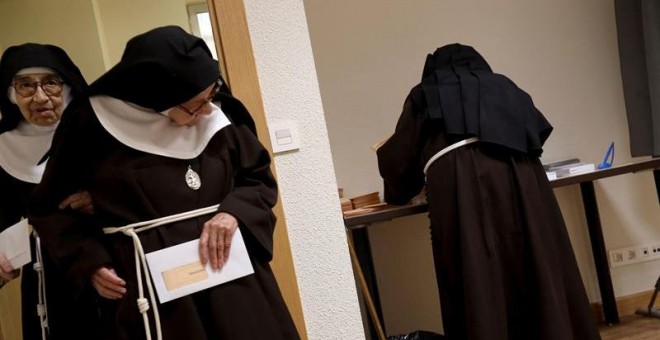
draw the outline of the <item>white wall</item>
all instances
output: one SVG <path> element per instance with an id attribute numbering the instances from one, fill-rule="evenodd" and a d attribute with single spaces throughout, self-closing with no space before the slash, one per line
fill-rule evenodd
<path id="1" fill-rule="evenodd" d="M 2 0 L 0 4 L 0 46 L 5 47 L 31 42 L 52 44 L 62 47 L 78 66 L 85 77 L 90 83 L 119 61 L 127 41 L 132 37 L 153 28 L 166 25 L 177 25 L 190 32 L 186 5 L 194 0 L 78 0 L 56 1 L 30 0 Z"/>
<path id="2" fill-rule="evenodd" d="M 246 12 L 268 124 L 289 119 L 297 123 L 301 143 L 300 150 L 276 155 L 274 159 L 294 261 L 305 321 L 310 339 L 364 339 L 360 313 L 344 230 L 326 127 L 302 0 L 287 0 L 273 1 L 245 0 Z"/>
<path id="3" fill-rule="evenodd" d="M 192 1 L 182 0 L 93 0 L 97 4 L 98 12 L 97 18 L 99 27 L 99 32 L 102 36 L 104 45 L 107 50 L 106 62 L 110 68 L 120 60 L 127 41 L 134 36 L 154 28 L 167 25 L 176 25 L 191 33 L 186 4 Z"/>
<path id="4" fill-rule="evenodd" d="M 616 143 L 616 165 L 631 161 L 619 65 L 613 1 L 593 0 L 576 1 L 566 0 L 544 1 L 423 0 L 405 1 L 383 0 L 305 0 L 305 6 L 338 183 L 349 197 L 382 189 L 375 154 L 369 147 L 392 133 L 408 90 L 419 82 L 426 54 L 445 44 L 456 42 L 474 46 L 498 73 L 506 74 L 531 95 L 537 106 L 556 128 L 545 147 L 544 162 L 575 156 L 593 163 L 600 162 L 611 140 Z M 428 300 L 437 299 L 436 284 L 410 278 L 418 277 L 434 281 L 427 221 L 422 215 L 371 227 L 371 235 L 388 335 L 420 329 L 439 330 L 439 303 L 428 304 Z M 651 172 L 600 180 L 595 183 L 606 243 L 609 249 L 660 241 L 660 211 Z M 581 272 L 591 301 L 600 299 L 579 190 L 575 186 L 555 190 L 566 221 Z M 660 261 L 611 269 L 616 296 L 621 296 L 652 289 L 660 269 Z"/>
<path id="5" fill-rule="evenodd" d="M 92 81 L 105 71 L 102 60 L 99 37 L 96 29 L 92 6 L 89 0 L 48 1 L 36 0 L 2 0 L 0 4 L 0 43 L 5 49 L 10 46 L 31 42 L 56 45 L 64 49 L 71 58 L 79 67 L 88 81 Z"/>

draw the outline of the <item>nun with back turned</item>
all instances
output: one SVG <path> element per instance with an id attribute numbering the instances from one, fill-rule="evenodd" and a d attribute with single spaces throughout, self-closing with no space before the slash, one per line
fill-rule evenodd
<path id="1" fill-rule="evenodd" d="M 544 143 L 552 131 L 552 127 L 534 105 L 530 96 L 503 75 L 494 73 L 482 56 L 469 46 L 451 44 L 440 48 L 427 57 L 421 82 L 412 89 L 407 97 L 393 136 L 378 149 L 379 171 L 384 180 L 385 200 L 393 204 L 404 204 L 426 187 L 434 259 L 446 339 L 493 340 L 581 340 L 600 339 L 561 213 L 539 158 Z"/>
<path id="2" fill-rule="evenodd" d="M 16 224 L 28 214 L 28 197 L 42 177 L 48 152 L 54 133 L 65 110 L 73 98 L 80 98 L 86 96 L 87 84 L 78 68 L 64 51 L 57 46 L 32 43 L 8 47 L 0 60 L 0 89 L 4 89 L 0 97 L 0 110 L 3 114 L 0 123 L 0 232 Z M 69 288 L 63 273 L 56 267 L 47 253 L 38 251 L 39 238 L 34 235 L 30 238 L 32 262 L 23 267 L 21 281 L 22 334 L 24 340 L 41 339 L 75 339 L 77 334 L 89 334 L 90 330 L 96 329 L 98 313 L 92 299 L 80 299 L 82 294 L 74 294 Z M 58 208 L 73 214 L 92 214 L 93 206 L 89 195 L 78 187 L 67 192 L 58 203 Z M 0 249 L 0 286 L 18 276 L 20 269 L 12 266 L 4 249 Z M 81 300 L 89 304 L 80 306 Z M 2 306 L 6 310 L 13 306 Z M 45 287 L 38 282 L 47 283 Z"/>
<path id="3" fill-rule="evenodd" d="M 218 64 L 203 41 L 174 26 L 155 28 L 128 41 L 121 61 L 91 85 L 89 99 L 67 113 L 54 139 L 52 153 L 41 184 L 33 196 L 32 222 L 42 236 L 51 241 L 50 250 L 61 267 L 65 268 L 77 290 L 92 285 L 102 298 L 103 333 L 110 339 L 143 339 L 153 337 L 166 339 L 295 339 L 299 337 L 269 265 L 273 255 L 273 233 L 275 217 L 271 209 L 277 200 L 277 186 L 270 169 L 270 156 L 257 138 L 253 120 L 243 105 L 231 95 L 220 74 Z M 201 263 L 220 270 L 232 251 L 231 242 L 238 228 L 242 235 L 255 273 L 161 304 L 149 293 L 149 278 L 144 277 L 147 269 L 136 264 L 142 253 L 148 253 L 200 238 L 198 253 Z M 70 189 L 81 185 L 88 189 L 95 203 L 95 215 L 88 219 L 57 209 L 57 201 Z M 151 225 L 146 230 L 130 227 L 148 221 L 168 221 Z M 182 213 L 191 215 L 182 219 L 172 217 Z"/>

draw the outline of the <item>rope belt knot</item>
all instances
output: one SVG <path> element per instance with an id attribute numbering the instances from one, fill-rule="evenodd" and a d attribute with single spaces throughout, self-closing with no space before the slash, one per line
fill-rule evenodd
<path id="1" fill-rule="evenodd" d="M 140 313 L 142 314 L 146 313 L 149 309 L 149 302 L 147 299 L 143 298 L 139 298 L 137 301 L 137 303 Z"/>
<path id="2" fill-rule="evenodd" d="M 132 239 L 134 247 L 136 275 L 138 286 L 138 294 L 137 305 L 139 310 L 142 315 L 145 329 L 146 339 L 151 340 L 151 334 L 147 312 L 150 308 L 150 302 L 153 307 L 153 311 L 156 331 L 156 336 L 158 340 L 162 340 L 162 334 L 157 303 L 144 251 L 138 235 L 138 233 L 164 225 L 216 212 L 219 207 L 219 204 L 207 207 L 167 216 L 156 219 L 135 223 L 120 227 L 112 227 L 104 228 L 103 233 L 108 234 L 121 233 L 128 236 Z M 149 295 L 149 301 L 145 298 L 144 293 L 142 275 L 144 270 L 144 281 L 146 282 Z"/>
<path id="3" fill-rule="evenodd" d="M 39 316 L 43 316 L 46 315 L 46 311 L 45 306 L 44 304 L 37 304 L 37 313 Z"/>
<path id="4" fill-rule="evenodd" d="M 33 230 L 32 234 L 35 240 L 35 261 L 32 267 L 37 274 L 38 279 L 37 290 L 38 302 L 36 306 L 37 310 L 37 314 L 39 317 L 42 339 L 47 340 L 48 324 L 46 290 L 46 281 L 44 273 L 43 258 L 40 238 L 35 230 Z"/>

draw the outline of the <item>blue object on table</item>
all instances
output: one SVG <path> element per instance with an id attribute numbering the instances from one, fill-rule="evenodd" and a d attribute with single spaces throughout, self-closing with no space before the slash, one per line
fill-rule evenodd
<path id="1" fill-rule="evenodd" d="M 614 159 L 614 143 L 613 141 L 610 145 L 608 150 L 605 155 L 603 162 L 599 164 L 597 168 L 600 170 L 601 169 L 605 169 L 609 168 L 613 165 Z"/>

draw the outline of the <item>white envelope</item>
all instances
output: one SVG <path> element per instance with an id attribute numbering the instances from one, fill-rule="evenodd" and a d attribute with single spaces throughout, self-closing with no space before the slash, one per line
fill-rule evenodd
<path id="1" fill-rule="evenodd" d="M 0 233 L 0 249 L 5 255 L 8 260 L 15 269 L 18 269 L 31 262 L 31 256 L 29 235 L 30 233 L 29 227 L 27 219 L 22 219 L 22 220 Z"/>
<path id="2" fill-rule="evenodd" d="M 167 302 L 217 285 L 249 275 L 254 272 L 240 229 L 237 229 L 232 238 L 229 257 L 220 271 L 214 272 L 208 263 L 202 267 L 199 257 L 199 239 L 191 241 L 146 254 L 149 269 L 156 290 L 161 303 Z"/>

